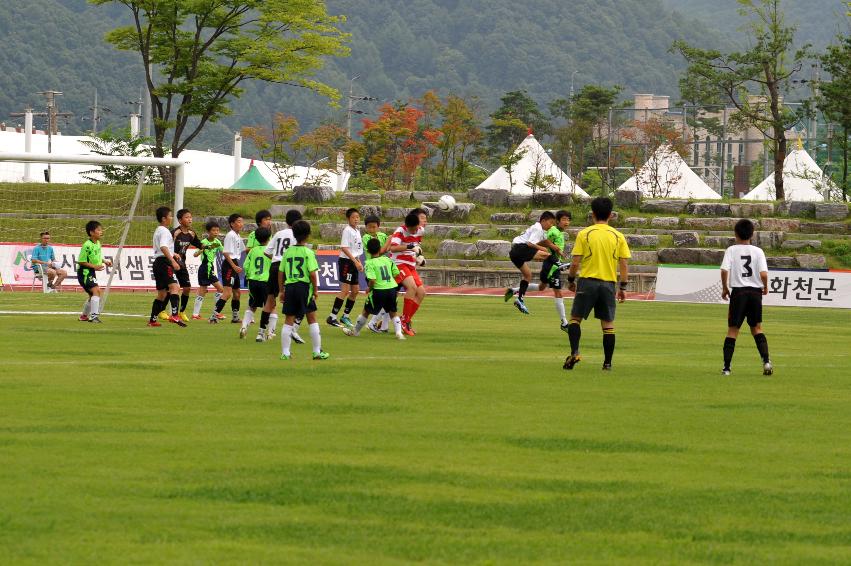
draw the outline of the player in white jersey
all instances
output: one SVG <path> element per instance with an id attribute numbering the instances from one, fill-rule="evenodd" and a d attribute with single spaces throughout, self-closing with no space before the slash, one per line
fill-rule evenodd
<path id="1" fill-rule="evenodd" d="M 521 276 L 517 292 L 517 298 L 514 303 L 518 310 L 525 314 L 530 314 L 524 302 L 525 293 L 529 289 L 532 277 L 531 268 L 526 264 L 537 258 L 542 260 L 549 256 L 550 250 L 563 259 L 563 250 L 559 249 L 547 239 L 546 233 L 556 222 L 556 216 L 551 211 L 544 211 L 538 221 L 520 235 L 514 238 L 509 253 L 509 257 L 513 264 L 520 270 Z M 507 288 L 505 295 L 506 302 L 514 295 L 513 289 Z"/>
<path id="2" fill-rule="evenodd" d="M 735 226 L 735 244 L 726 250 L 721 266 L 722 299 L 730 300 L 728 312 L 728 330 L 723 349 L 724 360 L 723 375 L 731 375 L 731 363 L 739 330 L 743 322 L 747 320 L 763 363 L 763 375 L 770 375 L 774 372 L 769 356 L 767 341 L 762 329 L 762 297 L 768 293 L 768 269 L 765 254 L 761 249 L 750 244 L 754 229 L 754 225 L 750 220 L 742 219 Z"/>
<path id="3" fill-rule="evenodd" d="M 159 326 L 157 319 L 158 314 L 165 308 L 167 301 L 171 306 L 171 314 L 167 320 L 182 327 L 187 326 L 178 316 L 179 296 L 180 288 L 173 273 L 181 268 L 180 262 L 181 256 L 174 253 L 174 240 L 169 227 L 173 217 L 171 208 L 161 207 L 156 210 L 156 217 L 160 225 L 156 229 L 153 236 L 153 254 L 154 260 L 152 268 L 157 294 L 153 302 L 149 326 Z"/>
<path id="4" fill-rule="evenodd" d="M 284 253 L 292 245 L 296 243 L 291 227 L 297 221 L 302 219 L 302 214 L 298 210 L 292 209 L 287 212 L 285 219 L 287 227 L 278 231 L 273 235 L 265 249 L 265 255 L 272 260 L 268 282 L 268 293 L 266 302 L 261 313 L 260 326 L 260 334 L 266 339 L 274 338 L 278 315 L 275 310 L 277 297 L 284 291 L 283 278 L 283 273 L 280 269 L 280 263 Z M 295 321 L 292 339 L 300 345 L 305 342 L 297 333 L 298 326 L 301 321 L 300 317 Z"/>
<path id="5" fill-rule="evenodd" d="M 340 285 L 340 291 L 334 302 L 331 312 L 326 321 L 328 325 L 339 327 L 345 326 L 351 328 L 353 324 L 349 317 L 359 293 L 359 277 L 364 268 L 361 259 L 363 252 L 363 245 L 361 235 L 358 226 L 360 222 L 360 215 L 358 209 L 350 208 L 345 212 L 348 224 L 344 229 L 341 238 L 340 251 L 338 261 L 338 273 Z M 345 301 L 344 315 L 338 321 L 338 314 Z"/>
<path id="6" fill-rule="evenodd" d="M 224 256 L 221 269 L 220 276 L 224 292 L 217 302 L 213 314 L 210 319 L 210 323 L 218 323 L 218 317 L 228 300 L 231 299 L 232 317 L 231 323 L 241 323 L 239 316 L 241 290 L 241 276 L 243 270 L 239 263 L 245 250 L 245 245 L 240 235 L 242 229 L 244 225 L 243 217 L 238 212 L 230 215 L 228 219 L 230 230 L 225 238 L 222 251 Z"/>

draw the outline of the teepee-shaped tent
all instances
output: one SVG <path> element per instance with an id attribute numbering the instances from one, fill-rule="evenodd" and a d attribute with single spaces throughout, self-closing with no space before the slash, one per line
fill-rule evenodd
<path id="1" fill-rule="evenodd" d="M 231 189 L 248 190 L 279 190 L 267 181 L 252 161 L 247 171 L 230 187 Z"/>
<path id="2" fill-rule="evenodd" d="M 542 146 L 530 132 L 524 140 L 515 150 L 513 155 L 520 158 L 512 167 L 511 173 L 502 166 L 476 188 L 499 189 L 507 190 L 512 194 L 531 194 L 535 192 L 556 192 L 569 193 L 584 197 L 590 196 L 577 185 L 555 164 Z"/>
<path id="3" fill-rule="evenodd" d="M 823 191 L 828 190 L 835 190 L 833 183 L 823 172 L 808 153 L 800 147 L 787 155 L 784 161 L 783 170 L 783 182 L 785 199 L 789 201 L 801 201 L 820 202 L 824 201 Z M 776 200 L 776 192 L 774 180 L 774 172 L 753 189 L 741 198 L 748 200 L 758 200 L 767 201 Z"/>
<path id="4" fill-rule="evenodd" d="M 696 199 L 721 199 L 721 196 L 712 189 L 689 167 L 678 153 L 668 144 L 660 146 L 636 174 L 621 185 L 618 190 L 637 190 L 647 196 L 665 198 Z"/>

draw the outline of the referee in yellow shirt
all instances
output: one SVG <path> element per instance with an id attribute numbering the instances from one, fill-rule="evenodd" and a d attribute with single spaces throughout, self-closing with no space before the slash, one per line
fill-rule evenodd
<path id="1" fill-rule="evenodd" d="M 572 353 L 566 358 L 563 369 L 571 370 L 581 359 L 579 347 L 581 333 L 580 324 L 583 319 L 587 319 L 593 308 L 596 319 L 600 320 L 603 333 L 604 362 L 602 368 L 605 372 L 610 370 L 615 344 L 614 322 L 616 307 L 616 297 L 619 302 L 624 302 L 628 278 L 627 260 L 631 255 L 625 237 L 618 231 L 608 225 L 613 206 L 611 199 L 599 196 L 592 201 L 591 206 L 594 224 L 581 230 L 576 237 L 572 252 L 572 262 L 567 275 L 568 289 L 576 292 L 567 329 Z M 620 277 L 619 290 L 615 289 L 619 271 Z M 577 282 L 577 271 L 581 274 Z"/>

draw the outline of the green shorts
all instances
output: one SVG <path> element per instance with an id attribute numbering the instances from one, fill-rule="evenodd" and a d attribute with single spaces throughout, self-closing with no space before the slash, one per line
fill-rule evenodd
<path id="1" fill-rule="evenodd" d="M 573 300 L 571 312 L 571 317 L 587 319 L 593 309 L 595 318 L 605 321 L 615 321 L 616 299 L 615 282 L 589 278 L 578 278 L 576 294 Z"/>

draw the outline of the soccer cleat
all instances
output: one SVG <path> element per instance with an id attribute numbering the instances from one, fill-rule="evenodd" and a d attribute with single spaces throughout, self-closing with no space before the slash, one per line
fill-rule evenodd
<path id="1" fill-rule="evenodd" d="M 321 352 L 315 353 L 313 355 L 313 359 L 316 360 L 325 360 L 330 358 L 330 354 L 324 351 L 319 351 Z"/>
<path id="2" fill-rule="evenodd" d="M 345 327 L 342 330 L 345 335 L 352 337 L 357 337 L 358 335 L 353 328 Z"/>
<path id="3" fill-rule="evenodd" d="M 201 320 L 202 318 L 202 316 L 200 315 L 192 315 L 191 319 L 192 318 L 194 320 Z"/>
<path id="4" fill-rule="evenodd" d="M 731 370 L 727 368 L 723 368 L 721 373 L 722 375 L 727 376 L 731 375 Z"/>
<path id="5" fill-rule="evenodd" d="M 272 330 L 267 330 L 267 337 L 269 340 L 274 339 L 277 335 L 274 329 L 270 329 Z"/>
<path id="6" fill-rule="evenodd" d="M 263 334 L 258 334 L 255 339 L 255 342 L 260 343 L 267 341 Z"/>
<path id="7" fill-rule="evenodd" d="M 91 315 L 93 316 L 89 316 L 88 321 L 90 323 L 99 323 L 97 324 L 103 323 L 97 315 Z"/>
<path id="8" fill-rule="evenodd" d="M 223 320 L 227 317 L 221 313 L 214 313 L 214 316 L 219 320 Z"/>
<path id="9" fill-rule="evenodd" d="M 340 320 L 341 323 L 350 328 L 354 326 L 354 325 L 348 316 L 349 315 L 343 315 Z"/>
<path id="10" fill-rule="evenodd" d="M 514 306 L 522 313 L 526 315 L 529 315 L 530 313 L 528 309 L 522 299 L 518 299 L 514 301 Z"/>
<path id="11" fill-rule="evenodd" d="M 168 321 L 172 323 L 176 324 L 181 327 L 186 327 L 187 325 L 186 323 L 181 320 L 179 316 L 175 315 L 171 315 L 173 316 L 168 317 Z"/>
<path id="12" fill-rule="evenodd" d="M 280 359 L 281 360 L 289 360 L 291 359 L 291 355 L 283 354 L 281 354 Z"/>
<path id="13" fill-rule="evenodd" d="M 304 344 L 305 342 L 304 340 L 297 332 L 293 331 L 291 336 L 293 341 L 298 344 Z"/>
<path id="14" fill-rule="evenodd" d="M 234 317 L 231 319 L 231 323 L 236 324 L 240 323 L 242 322 L 240 318 L 238 317 Z"/>
<path id="15" fill-rule="evenodd" d="M 337 319 L 331 316 L 329 316 L 326 320 L 327 324 L 334 327 L 338 327 L 338 328 L 343 326 Z"/>
<path id="16" fill-rule="evenodd" d="M 563 369 L 569 370 L 573 369 L 575 365 L 581 361 L 581 356 L 578 354 L 572 354 L 566 358 L 563 365 Z"/>
<path id="17" fill-rule="evenodd" d="M 399 340 L 406 340 L 406 338 L 404 334 L 400 332 L 396 334 L 396 338 Z"/>
<path id="18" fill-rule="evenodd" d="M 157 320 L 150 320 L 147 322 L 147 326 L 150 327 L 160 327 L 163 325 Z"/>
<path id="19" fill-rule="evenodd" d="M 376 327 L 376 325 L 373 325 L 369 323 L 366 325 L 369 330 L 374 333 L 380 333 L 382 332 L 381 329 Z"/>
<path id="20" fill-rule="evenodd" d="M 557 264 L 557 267 L 559 271 L 564 271 L 570 268 L 571 264 L 571 262 L 561 262 Z"/>
<path id="21" fill-rule="evenodd" d="M 602 371 L 611 371 L 612 369 L 612 368 L 611 364 L 604 363 L 602 366 Z"/>
<path id="22" fill-rule="evenodd" d="M 169 315 L 166 311 L 165 309 L 158 314 L 160 320 L 168 321 L 169 319 Z"/>
<path id="23" fill-rule="evenodd" d="M 514 292 L 511 288 L 507 288 L 504 294 L 504 301 L 507 302 L 514 296 Z"/>
<path id="24" fill-rule="evenodd" d="M 763 363 L 763 375 L 768 376 L 772 375 L 773 373 L 773 367 L 770 361 Z"/>
<path id="25" fill-rule="evenodd" d="M 184 311 L 179 314 L 179 318 L 183 321 L 188 323 L 190 319 L 189 318 Z"/>
<path id="26" fill-rule="evenodd" d="M 569 327 L 569 323 L 564 323 L 560 325 L 560 329 L 565 332 L 568 332 Z"/>
<path id="27" fill-rule="evenodd" d="M 410 322 L 406 320 L 407 321 L 402 321 L 401 327 L 404 334 L 410 336 L 414 336 L 416 335 L 413 329 L 410 324 Z"/>
<path id="28" fill-rule="evenodd" d="M 213 316 L 209 319 L 209 323 L 212 324 L 218 324 L 219 320 L 219 318 Z"/>
<path id="29" fill-rule="evenodd" d="M 81 322 L 86 322 L 90 319 L 89 318 L 87 315 L 81 314 L 78 319 Z"/>
<path id="30" fill-rule="evenodd" d="M 239 332 L 239 337 L 240 339 L 244 339 L 246 335 L 247 331 L 245 327 L 242 327 Z"/>

